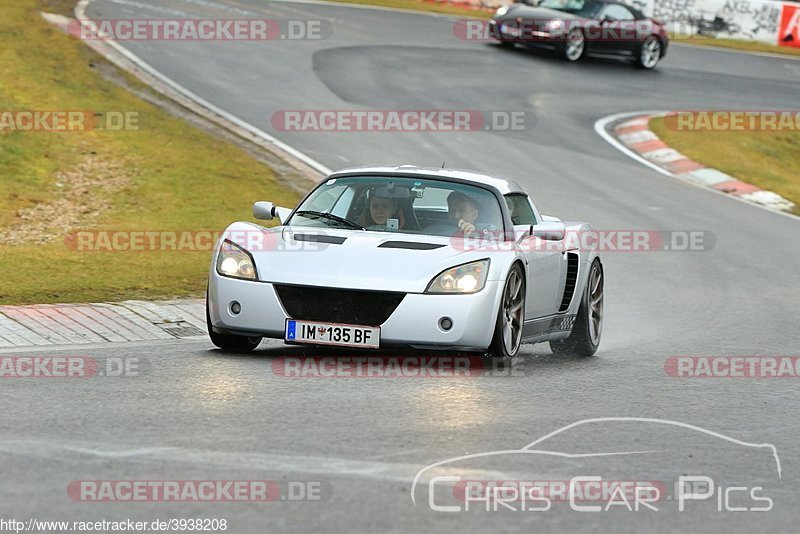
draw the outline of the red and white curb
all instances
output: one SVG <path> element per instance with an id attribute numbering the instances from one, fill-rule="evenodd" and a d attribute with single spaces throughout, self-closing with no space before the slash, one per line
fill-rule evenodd
<path id="1" fill-rule="evenodd" d="M 732 176 L 694 161 L 664 143 L 649 127 L 650 120 L 667 115 L 668 112 L 638 112 L 612 115 L 599 120 L 595 124 L 596 132 L 621 151 L 636 160 L 661 173 L 699 186 L 708 188 L 775 211 L 786 212 L 794 208 L 795 204 L 775 193 L 741 181 Z"/>
<path id="2" fill-rule="evenodd" d="M 201 299 L 176 299 L 165 301 L 150 302 L 133 300 L 115 303 L 34 305 L 26 306 L 0 306 L 0 348 L 8 348 L 38 346 L 164 340 L 201 336 L 206 335 L 205 301 Z"/>

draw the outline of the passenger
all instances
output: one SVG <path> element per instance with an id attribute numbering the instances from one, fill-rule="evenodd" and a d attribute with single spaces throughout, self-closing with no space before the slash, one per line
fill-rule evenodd
<path id="1" fill-rule="evenodd" d="M 464 235 L 476 232 L 475 222 L 479 216 L 479 206 L 477 202 L 469 196 L 458 191 L 454 191 L 447 196 L 448 212 L 450 219 L 456 222 L 459 229 Z"/>

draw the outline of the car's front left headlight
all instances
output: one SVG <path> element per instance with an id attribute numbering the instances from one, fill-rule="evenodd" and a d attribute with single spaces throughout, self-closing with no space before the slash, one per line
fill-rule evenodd
<path id="1" fill-rule="evenodd" d="M 254 261 L 251 255 L 241 247 L 226 239 L 222 243 L 217 257 L 216 268 L 218 274 L 226 277 L 250 280 L 257 280 L 257 273 Z"/>
<path id="2" fill-rule="evenodd" d="M 465 294 L 476 293 L 484 288 L 488 275 L 490 259 L 483 259 L 447 269 L 435 277 L 431 282 L 426 290 L 426 293 L 435 294 Z"/>
<path id="3" fill-rule="evenodd" d="M 495 16 L 502 16 L 506 14 L 509 10 L 508 6 L 500 6 L 496 11 Z"/>

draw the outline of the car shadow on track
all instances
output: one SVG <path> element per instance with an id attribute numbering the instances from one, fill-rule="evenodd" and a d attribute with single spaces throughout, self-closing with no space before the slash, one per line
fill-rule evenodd
<path id="1" fill-rule="evenodd" d="M 498 53 L 512 55 L 516 57 L 526 57 L 543 61 L 554 67 L 573 68 L 578 67 L 585 71 L 602 71 L 606 72 L 610 69 L 617 69 L 622 72 L 641 73 L 651 75 L 655 75 L 659 72 L 658 68 L 648 70 L 637 68 L 630 58 L 587 55 L 575 63 L 571 63 L 560 57 L 556 51 L 543 48 L 535 48 L 520 46 L 509 47 L 503 46 L 498 43 L 491 43 L 486 46 Z"/>

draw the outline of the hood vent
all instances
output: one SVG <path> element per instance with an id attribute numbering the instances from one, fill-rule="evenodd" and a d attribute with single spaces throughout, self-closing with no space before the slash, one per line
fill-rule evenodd
<path id="1" fill-rule="evenodd" d="M 392 248 L 399 249 L 422 250 L 432 250 L 444 247 L 446 245 L 420 242 L 402 241 L 387 241 L 378 246 L 378 248 Z"/>
<path id="2" fill-rule="evenodd" d="M 314 242 L 340 245 L 345 242 L 346 238 L 338 236 L 319 234 L 301 234 L 293 234 L 292 236 L 295 241 Z"/>

